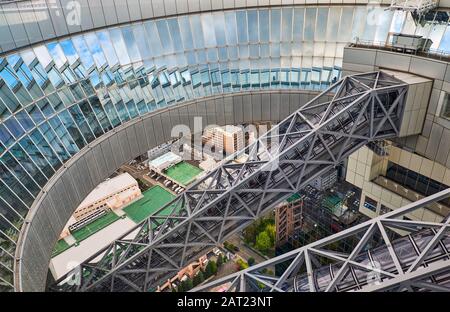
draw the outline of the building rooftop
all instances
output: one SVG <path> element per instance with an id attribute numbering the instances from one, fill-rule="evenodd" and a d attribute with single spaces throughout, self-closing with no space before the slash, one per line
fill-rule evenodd
<path id="1" fill-rule="evenodd" d="M 124 173 L 112 178 L 108 179 L 97 186 L 82 202 L 78 207 L 78 208 L 82 207 L 87 206 L 109 195 L 109 194 L 113 194 L 127 187 L 138 182 L 128 173 Z"/>

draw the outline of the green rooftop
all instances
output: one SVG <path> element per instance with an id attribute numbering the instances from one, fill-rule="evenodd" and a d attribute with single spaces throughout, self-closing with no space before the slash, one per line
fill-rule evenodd
<path id="1" fill-rule="evenodd" d="M 155 212 L 176 197 L 174 195 L 159 185 L 156 185 L 151 188 L 143 193 L 144 197 L 124 208 L 123 210 L 127 215 L 131 219 L 136 223 L 139 223 Z"/>

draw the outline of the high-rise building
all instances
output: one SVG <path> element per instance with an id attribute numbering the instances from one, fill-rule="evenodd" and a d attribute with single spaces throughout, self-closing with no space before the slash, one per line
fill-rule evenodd
<path id="1" fill-rule="evenodd" d="M 205 132 L 205 138 L 209 139 L 211 144 L 215 147 L 215 151 L 224 151 L 228 155 L 232 154 L 244 148 L 244 134 L 242 128 L 232 125 L 227 125 L 223 127 L 215 127 L 211 129 L 207 129 Z"/>
<path id="2" fill-rule="evenodd" d="M 300 229 L 302 225 L 303 215 L 303 201 L 302 197 L 297 199 L 280 206 L 275 209 L 276 240 L 276 244 L 279 246 L 285 244 L 295 231 Z"/>

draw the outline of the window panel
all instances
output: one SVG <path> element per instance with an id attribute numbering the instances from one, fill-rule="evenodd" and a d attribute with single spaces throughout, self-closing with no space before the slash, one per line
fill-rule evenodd
<path id="1" fill-rule="evenodd" d="M 290 8 L 285 8 L 283 9 L 282 10 L 282 29 L 281 31 L 282 35 L 281 40 L 284 42 L 291 42 L 292 40 L 292 29 L 293 25 L 292 24 L 292 20 L 293 10 Z"/>

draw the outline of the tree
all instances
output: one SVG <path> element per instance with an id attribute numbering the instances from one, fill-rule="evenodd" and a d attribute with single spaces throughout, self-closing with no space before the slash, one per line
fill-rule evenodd
<path id="1" fill-rule="evenodd" d="M 209 261 L 205 269 L 205 278 L 207 278 L 213 275 L 217 272 L 217 266 L 216 262 L 211 260 L 212 261 Z"/>
<path id="2" fill-rule="evenodd" d="M 241 259 L 238 259 L 236 262 L 238 266 L 238 270 L 242 270 L 248 268 L 249 266 L 246 262 Z"/>
<path id="3" fill-rule="evenodd" d="M 217 263 L 215 261 L 211 261 L 211 265 L 213 274 L 216 274 L 217 272 L 218 266 L 217 268 Z"/>
<path id="4" fill-rule="evenodd" d="M 186 291 L 184 289 L 184 282 L 180 282 L 178 286 L 177 287 L 177 292 L 182 292 Z"/>
<path id="5" fill-rule="evenodd" d="M 193 286 L 196 286 L 202 283 L 204 280 L 205 279 L 204 276 L 203 272 L 200 270 L 196 276 L 194 277 L 193 282 Z"/>
<path id="6" fill-rule="evenodd" d="M 254 245 L 256 238 L 257 234 L 258 222 L 256 221 L 245 229 L 243 234 L 244 240 L 244 242 L 250 245 Z"/>
<path id="7" fill-rule="evenodd" d="M 185 291 L 188 291 L 192 289 L 193 287 L 193 283 L 192 279 L 188 278 L 184 283 L 184 287 Z"/>
<path id="8" fill-rule="evenodd" d="M 217 266 L 218 268 L 222 266 L 220 265 L 222 265 L 224 261 L 223 256 L 222 254 L 219 254 L 217 261 Z"/>
<path id="9" fill-rule="evenodd" d="M 253 257 L 249 257 L 251 258 L 248 258 L 247 262 L 249 266 L 253 266 L 251 265 L 255 264 L 255 259 Z"/>
<path id="10" fill-rule="evenodd" d="M 260 233 L 259 233 L 257 237 L 255 246 L 258 250 L 263 251 L 267 251 L 271 246 L 271 240 L 267 232 L 265 231 Z"/>
<path id="11" fill-rule="evenodd" d="M 276 238 L 276 229 L 275 225 L 272 224 L 268 224 L 265 230 L 270 238 L 272 246 L 276 245 L 275 244 Z"/>

